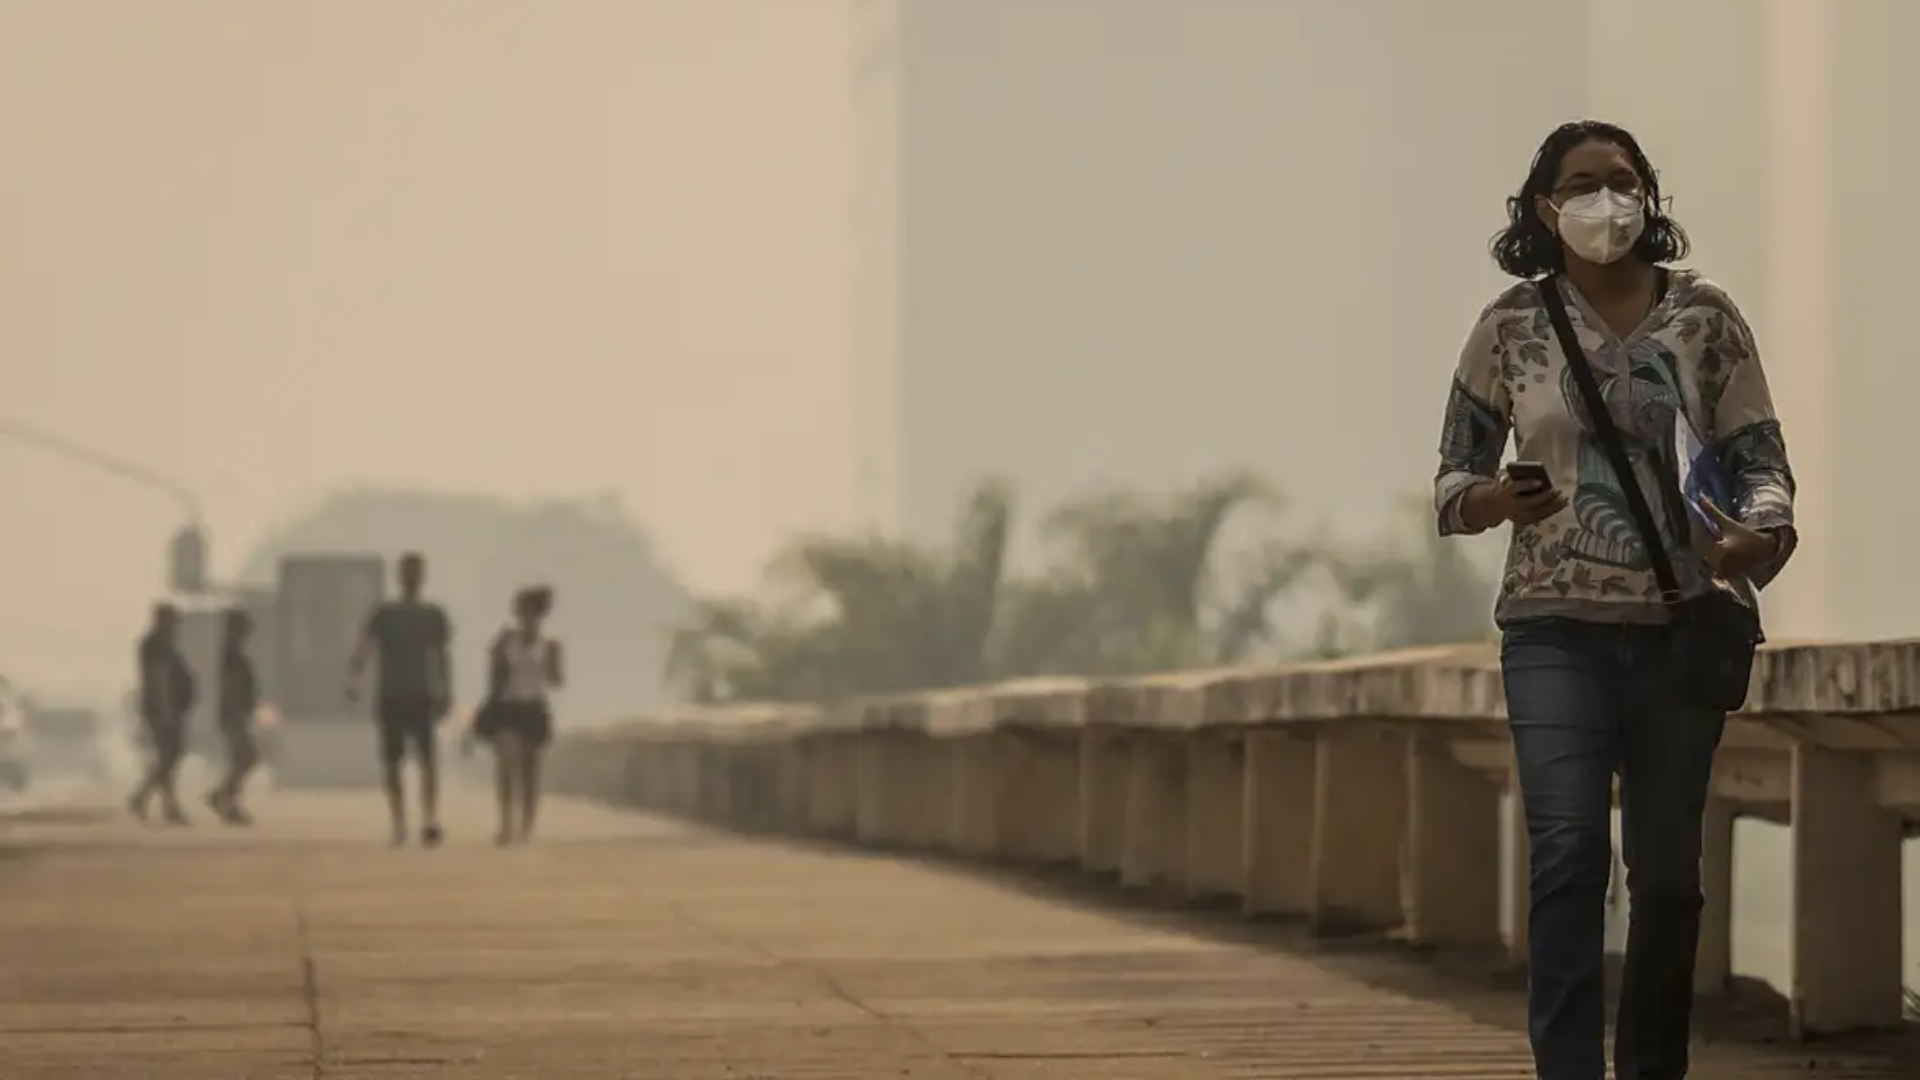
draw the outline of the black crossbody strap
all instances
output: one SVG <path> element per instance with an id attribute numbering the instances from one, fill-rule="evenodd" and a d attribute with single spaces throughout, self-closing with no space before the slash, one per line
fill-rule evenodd
<path id="1" fill-rule="evenodd" d="M 1682 599 L 1677 577 L 1659 532 L 1658 526 L 1619 433 L 1595 379 L 1589 357 L 1577 339 L 1556 278 L 1550 275 L 1536 283 L 1571 373 L 1581 393 L 1595 435 L 1608 458 L 1651 564 L 1652 570 L 1666 605 L 1678 605 Z"/>
<path id="2" fill-rule="evenodd" d="M 489 650 L 488 695 L 490 699 L 497 699 L 505 693 L 506 685 L 510 678 L 510 669 L 506 651 L 509 645 L 511 629 L 503 629 L 495 639 Z"/>

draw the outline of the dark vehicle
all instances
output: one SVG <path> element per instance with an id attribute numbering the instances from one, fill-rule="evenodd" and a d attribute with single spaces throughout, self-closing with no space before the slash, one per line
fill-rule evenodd
<path id="1" fill-rule="evenodd" d="M 276 705 L 281 721 L 270 736 L 274 748 L 276 784 L 291 788 L 375 788 L 380 784 L 368 704 L 349 699 L 346 689 L 348 661 L 365 628 L 368 615 L 385 598 L 386 561 L 378 555 L 302 555 L 282 558 L 271 621 L 261 620 L 256 655 L 268 699 Z"/>

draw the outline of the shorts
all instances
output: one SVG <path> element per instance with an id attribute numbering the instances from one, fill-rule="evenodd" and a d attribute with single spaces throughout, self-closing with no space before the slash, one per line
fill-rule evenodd
<path id="1" fill-rule="evenodd" d="M 431 765 L 435 760 L 437 725 L 440 711 L 436 702 L 429 698 L 397 698 L 380 700 L 376 714 L 379 731 L 380 760 L 386 764 L 398 764 L 411 746 L 415 759 L 424 765 Z"/>
<path id="2" fill-rule="evenodd" d="M 494 703 L 485 708 L 475 722 L 475 733 L 488 740 L 499 734 L 511 734 L 523 744 L 535 749 L 544 747 L 551 740 L 552 726 L 550 710 L 544 702 L 525 702 L 504 701 Z"/>

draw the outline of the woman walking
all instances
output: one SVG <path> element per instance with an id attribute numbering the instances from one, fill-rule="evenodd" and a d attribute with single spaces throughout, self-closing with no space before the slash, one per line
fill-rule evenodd
<path id="1" fill-rule="evenodd" d="M 538 808 L 544 751 L 553 731 L 549 695 L 564 682 L 561 644 L 545 634 L 542 627 L 553 606 L 553 592 L 544 586 L 521 590 L 513 600 L 514 623 L 503 629 L 490 648 L 490 693 L 475 719 L 475 732 L 492 746 L 496 759 L 496 791 L 501 822 L 495 842 L 501 846 L 530 839 Z"/>
<path id="2" fill-rule="evenodd" d="M 1602 971 L 1612 783 L 1618 773 L 1630 924 L 1613 1052 L 1618 1080 L 1678 1080 L 1686 1074 L 1701 897 L 1701 831 L 1713 760 L 1727 713 L 1742 703 L 1759 630 L 1755 590 L 1773 579 L 1794 550 L 1793 480 L 1752 331 L 1726 292 L 1694 271 L 1668 267 L 1688 253 L 1688 240 L 1661 200 L 1657 174 L 1631 133 L 1590 120 L 1558 127 L 1541 146 L 1492 247 L 1498 265 L 1519 281 L 1483 311 L 1463 349 L 1448 399 L 1435 496 L 1442 534 L 1474 534 L 1511 522 L 1513 531 L 1496 611 L 1505 689 L 1531 854 L 1529 1031 L 1540 1080 L 1602 1080 L 1606 1073 Z M 1519 460 L 1503 469 L 1500 458 L 1511 435 Z"/>
<path id="3" fill-rule="evenodd" d="M 129 811 L 142 820 L 147 820 L 151 798 L 160 797 L 164 819 L 169 825 L 184 826 L 191 824 L 180 806 L 176 790 L 178 769 L 186 753 L 188 721 L 196 698 L 195 680 L 179 648 L 178 636 L 181 614 L 173 604 L 163 603 L 155 605 L 149 630 L 137 645 L 138 684 L 136 693 L 143 732 L 152 752 L 152 761 L 139 788 L 129 797 Z"/>
<path id="4" fill-rule="evenodd" d="M 218 724 L 227 748 L 229 765 L 225 779 L 206 797 L 207 804 L 222 821 L 230 825 L 243 826 L 252 824 L 252 819 L 241 803 L 241 793 L 248 776 L 260 760 L 255 730 L 255 717 L 261 705 L 260 688 L 255 667 L 247 648 L 253 626 L 252 618 L 244 611 L 235 608 L 226 614 L 219 665 Z"/>

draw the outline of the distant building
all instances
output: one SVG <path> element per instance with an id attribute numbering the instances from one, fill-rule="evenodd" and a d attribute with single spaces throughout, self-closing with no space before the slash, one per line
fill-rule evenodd
<path id="1" fill-rule="evenodd" d="M 943 534 L 961 489 L 982 471 L 1008 472 L 1032 501 L 1047 502 L 1104 480 L 1162 486 L 1227 466 L 1262 466 L 1305 502 L 1327 504 L 1365 487 L 1365 510 L 1384 514 L 1389 495 L 1424 482 L 1407 464 L 1432 450 L 1450 351 L 1496 280 L 1480 254 L 1539 134 L 1579 108 L 1582 65 L 1555 48 L 1576 28 L 1580 6 L 1479 0 L 1390 5 L 1352 0 L 1250 4 L 1223 0 L 853 0 L 857 160 L 855 286 L 875 518 L 919 532 Z M 1504 35 L 1540 43 L 1533 51 L 1490 46 Z"/>
<path id="2" fill-rule="evenodd" d="M 853 213 L 856 340 L 866 396 L 863 473 L 874 523 L 942 535 L 963 486 L 984 471 L 1007 472 L 1037 504 L 1105 479 L 1156 486 L 1235 464 L 1267 469 L 1312 513 L 1372 525 L 1392 494 L 1424 484 L 1454 344 L 1500 278 L 1482 253 L 1539 137 L 1554 123 L 1591 112 L 1636 128 L 1664 170 L 1703 267 L 1740 297 L 1760 335 L 1804 487 L 1811 543 L 1769 606 L 1779 634 L 1900 634 L 1920 630 L 1897 590 L 1859 588 L 1900 564 L 1920 503 L 1889 498 L 1920 465 L 1920 445 L 1901 437 L 1920 379 L 1905 360 L 1909 253 L 1920 247 L 1920 206 L 1905 190 L 1920 153 L 1905 133 L 1916 79 L 1904 44 L 1920 33 L 1920 7 L 1900 0 L 1612 0 L 1607 4 L 1397 0 L 852 0 L 857 156 Z"/>

